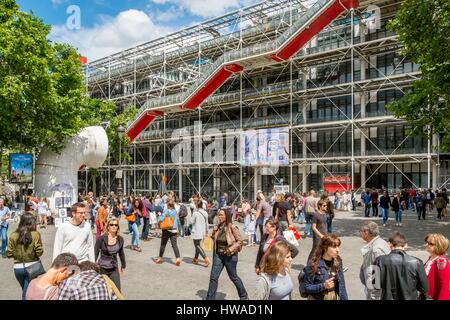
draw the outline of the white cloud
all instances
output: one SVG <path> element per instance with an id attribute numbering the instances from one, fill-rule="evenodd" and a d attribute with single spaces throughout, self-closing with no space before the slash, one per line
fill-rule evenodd
<path id="1" fill-rule="evenodd" d="M 137 45 L 144 42 L 160 37 L 174 31 L 169 28 L 155 25 L 151 18 L 145 12 L 137 10 L 131 9 L 120 13 L 115 17 L 102 17 L 101 23 L 91 28 L 82 28 L 78 30 L 68 30 L 65 25 L 53 26 L 50 39 L 56 42 L 67 43 L 77 48 L 80 54 L 87 56 L 89 61 L 92 61 Z"/>
<path id="2" fill-rule="evenodd" d="M 247 6 L 258 1 L 258 0 L 195 0 L 152 0 L 150 1 L 156 4 L 166 4 L 170 3 L 177 6 L 181 9 L 187 10 L 192 14 L 198 16 L 206 18 L 211 17 L 222 15 L 228 11 L 237 9 L 242 7 Z"/>
<path id="3" fill-rule="evenodd" d="M 54 7 L 61 5 L 62 3 L 66 3 L 70 0 L 51 0 L 52 3 Z"/>
<path id="4" fill-rule="evenodd" d="M 180 8 L 173 6 L 171 6 L 168 10 L 164 11 L 157 10 L 156 13 L 150 13 L 151 16 L 154 20 L 162 22 L 166 22 L 173 21 L 179 18 L 183 17 L 184 13 Z"/>

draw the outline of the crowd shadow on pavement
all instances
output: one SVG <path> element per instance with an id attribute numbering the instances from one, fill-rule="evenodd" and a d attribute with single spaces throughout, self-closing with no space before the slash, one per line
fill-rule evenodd
<path id="1" fill-rule="evenodd" d="M 207 290 L 198 290 L 196 294 L 199 297 L 203 300 L 206 300 L 207 292 Z M 216 300 L 225 300 L 226 294 L 221 292 L 217 292 L 216 295 Z"/>
<path id="2" fill-rule="evenodd" d="M 396 226 L 395 217 L 394 212 L 390 211 L 387 225 L 383 227 L 382 218 L 376 217 L 364 217 L 362 212 L 337 212 L 336 218 L 333 222 L 333 233 L 343 237 L 360 237 L 359 231 L 362 225 L 367 221 L 373 221 L 379 225 L 380 233 L 381 237 L 387 241 L 394 232 L 398 231 L 404 234 L 407 240 L 409 250 L 418 251 L 425 250 L 424 243 L 425 236 L 429 233 L 440 233 L 449 238 L 450 236 L 450 217 L 442 221 L 437 221 L 435 212 L 428 215 L 426 220 L 418 220 L 415 211 L 408 210 L 403 213 L 402 220 L 402 226 Z"/>

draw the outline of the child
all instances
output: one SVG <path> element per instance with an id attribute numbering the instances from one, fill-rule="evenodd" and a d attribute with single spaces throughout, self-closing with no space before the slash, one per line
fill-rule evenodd
<path id="1" fill-rule="evenodd" d="M 249 209 L 246 214 L 244 222 L 245 224 L 244 230 L 248 238 L 248 242 L 247 246 L 253 246 L 255 245 L 254 240 L 254 236 L 256 233 L 256 225 L 255 214 L 254 210 L 250 211 Z"/>

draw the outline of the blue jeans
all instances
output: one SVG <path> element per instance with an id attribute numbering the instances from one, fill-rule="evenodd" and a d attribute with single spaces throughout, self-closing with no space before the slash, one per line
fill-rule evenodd
<path id="1" fill-rule="evenodd" d="M 305 216 L 306 223 L 305 228 L 305 234 L 308 236 L 312 236 L 312 222 L 313 214 L 308 214 L 308 212 Z"/>
<path id="2" fill-rule="evenodd" d="M 137 246 L 139 246 L 139 231 L 137 223 L 129 223 L 129 228 L 131 228 L 132 238 L 132 245 Z"/>
<path id="3" fill-rule="evenodd" d="M 94 229 L 95 223 L 95 211 L 94 209 L 90 209 L 90 219 L 91 229 Z"/>
<path id="4" fill-rule="evenodd" d="M 22 300 L 25 300 L 26 296 L 26 292 L 30 281 L 27 274 L 26 273 L 24 268 L 19 268 L 21 269 L 14 269 L 15 278 L 16 278 L 20 285 L 22 289 Z"/>
<path id="5" fill-rule="evenodd" d="M 369 204 L 365 204 L 365 216 L 368 217 L 370 216 L 370 209 L 371 207 L 370 202 Z"/>
<path id="6" fill-rule="evenodd" d="M 2 243 L 1 250 L 1 254 L 4 255 L 6 254 L 7 245 L 8 243 L 8 239 L 7 235 L 8 227 L 2 226 L 0 226 L 1 239 Z"/>
<path id="7" fill-rule="evenodd" d="M 383 218 L 383 224 L 387 224 L 386 223 L 389 217 L 389 208 L 382 208 Z"/>
<path id="8" fill-rule="evenodd" d="M 142 239 L 146 239 L 148 238 L 149 230 L 149 219 L 148 217 L 144 217 L 143 220 L 142 238 Z"/>
<path id="9" fill-rule="evenodd" d="M 396 222 L 397 222 L 401 223 L 402 221 L 402 214 L 403 212 L 400 208 L 400 210 L 395 212 L 395 214 Z"/>
<path id="10" fill-rule="evenodd" d="M 218 286 L 218 280 L 223 269 L 225 267 L 228 275 L 230 279 L 235 285 L 241 300 L 248 300 L 248 295 L 246 290 L 242 281 L 237 274 L 238 253 L 231 256 L 219 253 L 214 253 L 213 262 L 210 277 L 210 281 L 207 295 L 205 300 L 215 300 Z"/>
<path id="11" fill-rule="evenodd" d="M 333 217 L 332 219 L 331 215 L 327 214 L 326 216 L 327 226 L 327 231 L 328 233 L 332 233 L 332 223 Z"/>

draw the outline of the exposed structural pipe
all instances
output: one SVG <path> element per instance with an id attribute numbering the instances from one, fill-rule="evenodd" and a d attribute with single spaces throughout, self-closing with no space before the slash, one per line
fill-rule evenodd
<path id="1" fill-rule="evenodd" d="M 71 204 L 77 202 L 78 196 L 78 171 L 83 167 L 96 168 L 102 166 L 107 157 L 109 145 L 106 131 L 100 126 L 95 126 L 82 129 L 79 134 L 68 141 L 59 155 L 47 148 L 42 150 L 36 163 L 36 195 L 40 197 L 43 196 L 48 199 L 50 208 L 55 208 L 55 198 L 63 196 L 71 198 Z M 66 202 L 64 206 L 69 206 Z"/>

